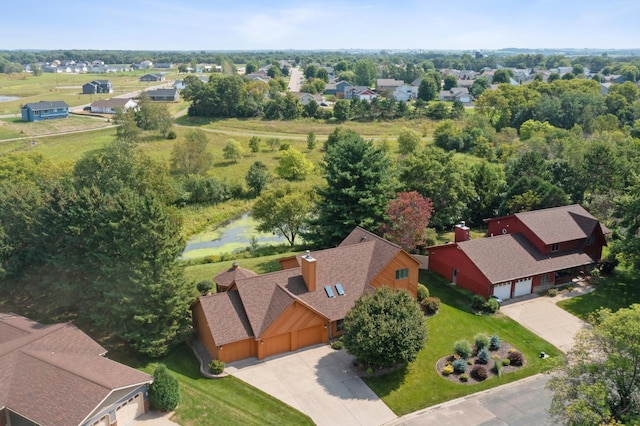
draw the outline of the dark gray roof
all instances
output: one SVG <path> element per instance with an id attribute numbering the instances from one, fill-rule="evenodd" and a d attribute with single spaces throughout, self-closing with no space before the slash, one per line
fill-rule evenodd
<path id="1" fill-rule="evenodd" d="M 147 94 L 151 97 L 168 97 L 166 96 L 174 97 L 178 91 L 176 88 L 171 88 L 167 89 L 158 89 L 147 91 Z"/>
<path id="2" fill-rule="evenodd" d="M 592 215 L 579 205 L 575 204 L 573 205 L 544 209 L 514 214 L 517 218 L 543 241 L 547 245 L 568 241 L 584 239 L 591 235 L 596 227 L 600 224 Z"/>
<path id="3" fill-rule="evenodd" d="M 69 106 L 63 101 L 41 101 L 34 103 L 29 103 L 25 104 L 22 108 L 24 109 L 28 107 L 35 111 L 52 109 L 61 108 L 68 108 Z"/>
<path id="4" fill-rule="evenodd" d="M 458 246 L 478 268 L 492 284 L 528 277 L 545 273 L 591 264 L 594 260 L 580 248 L 574 251 L 548 254 L 541 253 L 521 234 L 508 234 L 491 237 L 469 240 L 457 243 Z"/>

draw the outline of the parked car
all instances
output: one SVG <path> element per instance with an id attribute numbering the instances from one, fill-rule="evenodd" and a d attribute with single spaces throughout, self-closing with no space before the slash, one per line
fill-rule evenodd
<path id="1" fill-rule="evenodd" d="M 87 106 L 83 108 L 83 111 L 91 111 L 91 107 L 89 106 Z"/>

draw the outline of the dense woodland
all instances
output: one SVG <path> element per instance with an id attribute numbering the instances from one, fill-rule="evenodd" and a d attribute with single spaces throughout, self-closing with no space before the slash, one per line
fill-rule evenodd
<path id="1" fill-rule="evenodd" d="M 296 236 L 303 235 L 307 244 L 319 248 L 334 246 L 357 225 L 392 238 L 392 221 L 418 216 L 403 215 L 404 205 L 423 204 L 419 227 L 404 246 L 411 251 L 434 241 L 435 231 L 446 231 L 461 220 L 480 228 L 483 218 L 578 202 L 612 229 L 611 257 L 640 267 L 640 90 L 632 81 L 612 86 L 607 94 L 601 96 L 598 82 L 585 78 L 560 79 L 550 83 L 538 81 L 521 87 L 502 84 L 495 90 L 482 90 L 473 109 L 424 98 L 408 104 L 382 99 L 371 104 L 359 101 L 337 102 L 333 111 L 309 114 L 275 77 L 272 84 L 251 82 L 232 74 L 212 76 L 207 84 L 194 78 L 184 96 L 192 102 L 189 115 L 220 119 L 230 117 L 327 122 L 335 130 L 319 144 L 312 133 L 307 136 L 307 151 L 322 150 L 322 164 L 311 164 L 303 153 L 274 138 L 267 142 L 273 151 L 279 146 L 279 166 L 271 171 L 259 160 L 261 140 L 253 137 L 246 148 L 231 139 L 224 149 L 224 159 L 232 162 L 248 154 L 257 156 L 242 182 L 227 182 L 214 171 L 206 134 L 195 127 L 173 142 L 169 164 L 158 162 L 140 152 L 141 132 L 158 132 L 163 138 L 175 138 L 166 109 L 142 100 L 142 109 L 116 115 L 117 139 L 102 150 L 89 152 L 73 165 L 55 165 L 41 154 L 17 152 L 0 157 L 0 291 L 13 296 L 46 294 L 61 313 L 70 312 L 123 339 L 141 353 L 156 356 L 164 353 L 189 329 L 189 305 L 193 301 L 195 284 L 184 280 L 184 263 L 176 261 L 182 249 L 181 209 L 188 204 L 214 205 L 238 198 L 250 200 L 264 229 L 284 234 L 293 247 Z M 444 67 L 478 67 L 481 60 L 468 55 L 428 57 L 412 56 L 413 68 L 400 56 L 379 54 L 369 57 L 328 54 L 303 54 L 294 59 L 309 70 L 312 58 L 352 73 L 383 62 L 383 75 L 398 67 L 408 77 L 411 68 L 425 80 L 435 82 L 434 70 Z M 564 58 L 524 55 L 500 58 L 501 62 L 529 66 L 583 62 L 594 69 L 636 67 L 634 60 L 614 61 L 607 57 Z M 367 140 L 348 127 L 351 121 L 404 120 L 407 126 L 394 142 Z M 224 58 L 208 58 L 213 62 L 245 63 L 275 61 L 275 56 L 228 52 Z M 143 56 L 141 52 L 114 52 L 114 62 L 131 62 L 143 59 L 176 60 L 174 56 Z M 0 52 L 7 60 L 23 63 L 41 59 L 31 52 Z M 304 182 L 311 173 L 321 173 L 323 184 L 312 187 Z M 307 76 L 309 82 L 319 78 L 317 69 Z"/>

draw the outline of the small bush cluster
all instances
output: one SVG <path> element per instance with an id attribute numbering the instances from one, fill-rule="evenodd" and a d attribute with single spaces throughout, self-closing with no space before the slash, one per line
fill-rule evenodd
<path id="1" fill-rule="evenodd" d="M 483 364 L 488 364 L 488 363 L 490 359 L 490 354 L 487 347 L 483 347 L 478 353 L 477 358 L 478 363 Z"/>
<path id="2" fill-rule="evenodd" d="M 516 350 L 514 351 L 510 351 L 507 356 L 510 362 L 510 365 L 518 366 L 522 366 L 524 362 L 524 355 L 520 352 Z"/>
<path id="3" fill-rule="evenodd" d="M 506 358 L 502 359 L 502 365 L 504 366 L 508 366 L 512 363 L 511 362 L 509 358 Z"/>
<path id="4" fill-rule="evenodd" d="M 495 361 L 494 359 L 494 369 L 498 377 L 501 377 L 501 373 L 503 365 L 500 359 L 496 359 Z"/>
<path id="5" fill-rule="evenodd" d="M 500 349 L 501 345 L 501 341 L 497 335 L 495 334 L 490 338 L 489 349 L 493 351 Z"/>
<path id="6" fill-rule="evenodd" d="M 478 351 L 489 346 L 490 340 L 488 336 L 484 334 L 476 334 L 478 335 L 474 336 L 474 341 L 477 352 Z"/>
<path id="7" fill-rule="evenodd" d="M 493 297 L 487 300 L 483 297 L 479 295 L 475 294 L 471 298 L 471 307 L 476 311 L 492 314 L 498 311 L 500 306 L 498 302 Z"/>
<path id="8" fill-rule="evenodd" d="M 452 366 L 455 372 L 459 374 L 461 373 L 465 373 L 467 368 L 467 363 L 465 359 L 461 358 L 454 361 L 453 360 Z"/>
<path id="9" fill-rule="evenodd" d="M 467 382 L 469 378 L 469 375 L 465 373 L 464 373 L 459 376 L 459 380 L 463 382 Z"/>
<path id="10" fill-rule="evenodd" d="M 437 297 L 427 297 L 423 299 L 422 299 L 421 303 L 420 303 L 424 313 L 428 315 L 432 315 L 436 313 L 439 309 L 440 304 L 441 302 L 439 298 Z"/>
<path id="11" fill-rule="evenodd" d="M 215 359 L 213 359 L 209 364 L 209 369 L 211 374 L 213 374 L 218 375 L 223 373 L 225 366 L 225 362 L 221 360 Z"/>
<path id="12" fill-rule="evenodd" d="M 558 289 L 556 288 L 550 288 L 547 292 L 547 296 L 552 297 L 556 297 L 558 293 Z"/>
<path id="13" fill-rule="evenodd" d="M 451 364 L 447 365 L 443 368 L 443 374 L 447 376 L 453 373 L 454 372 L 454 368 Z"/>
<path id="14" fill-rule="evenodd" d="M 342 340 L 335 340 L 331 345 L 332 349 L 336 350 L 340 350 L 344 348 L 344 344 Z"/>
<path id="15" fill-rule="evenodd" d="M 425 285 L 419 283 L 417 287 L 417 299 L 420 301 L 430 296 L 430 293 L 428 289 Z"/>
<path id="16" fill-rule="evenodd" d="M 486 367 L 482 365 L 477 365 L 472 368 L 471 372 L 471 376 L 480 381 L 487 379 L 488 375 L 488 371 Z"/>
<path id="17" fill-rule="evenodd" d="M 470 342 L 464 339 L 463 339 L 456 341 L 454 344 L 454 353 L 457 354 L 462 358 L 466 360 L 467 358 L 471 357 L 472 353 L 472 348 Z"/>

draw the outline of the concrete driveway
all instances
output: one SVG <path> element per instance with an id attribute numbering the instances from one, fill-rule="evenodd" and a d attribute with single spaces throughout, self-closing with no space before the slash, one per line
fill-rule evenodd
<path id="1" fill-rule="evenodd" d="M 238 378 L 269 394 L 308 415 L 318 425 L 380 425 L 395 419 L 395 415 L 356 374 L 351 368 L 353 357 L 347 354 L 345 350 L 338 351 L 331 349 L 329 345 L 319 345 L 313 347 L 260 360 L 253 359 L 243 360 L 227 364 L 225 372 Z"/>
<path id="2" fill-rule="evenodd" d="M 510 317 L 528 329 L 560 349 L 566 353 L 573 347 L 575 334 L 589 324 L 578 318 L 557 306 L 556 303 L 564 298 L 573 296 L 578 294 L 568 294 L 563 297 L 556 297 L 554 298 L 543 296 L 504 305 L 499 309 L 502 313 Z M 588 290 L 582 290 L 583 293 Z"/>

